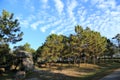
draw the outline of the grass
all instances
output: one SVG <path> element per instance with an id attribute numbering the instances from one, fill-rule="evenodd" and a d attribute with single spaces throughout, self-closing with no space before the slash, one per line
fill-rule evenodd
<path id="1" fill-rule="evenodd" d="M 100 64 L 98 65 L 102 68 L 100 69 L 95 72 L 93 72 L 93 74 L 86 76 L 85 76 L 79 80 L 98 80 L 103 77 L 111 73 L 115 70 L 119 68 L 120 68 L 120 63 L 108 63 L 104 64 Z"/>
<path id="2" fill-rule="evenodd" d="M 28 75 L 28 78 L 30 78 L 29 76 L 35 77 L 35 76 L 40 79 L 45 80 L 98 80 L 108 74 L 109 74 L 115 70 L 115 69 L 120 68 L 120 67 L 119 63 L 105 63 L 103 64 L 96 65 L 90 64 L 81 64 L 80 68 L 79 68 L 75 66 L 73 66 L 69 67 L 68 64 L 63 64 L 63 65 L 62 69 L 58 69 L 60 66 L 59 65 L 51 67 L 52 68 L 38 68 L 39 72 L 37 73 L 31 74 L 33 75 Z"/>
<path id="3" fill-rule="evenodd" d="M 60 64 L 55 64 L 57 65 L 50 67 L 52 68 L 37 68 L 39 67 L 35 68 L 38 70 L 34 72 L 32 72 L 27 74 L 26 79 L 33 78 L 37 78 L 41 80 L 98 80 L 106 75 L 107 75 L 114 71 L 115 69 L 120 68 L 120 63 L 106 63 L 102 64 L 95 65 L 91 64 L 82 64 L 81 63 L 80 68 L 74 65 L 74 67 L 72 64 L 71 68 L 68 64 L 63 64 L 62 66 L 64 67 L 60 68 Z M 0 80 L 13 80 L 12 78 L 15 73 L 11 72 L 7 72 L 9 73 L 5 73 L 1 75 L 0 76 Z"/>

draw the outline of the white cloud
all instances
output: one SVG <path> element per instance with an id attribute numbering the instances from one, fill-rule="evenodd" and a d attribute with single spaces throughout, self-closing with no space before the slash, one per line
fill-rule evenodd
<path id="1" fill-rule="evenodd" d="M 76 24 L 77 23 L 72 20 L 70 19 L 72 18 L 68 18 L 64 17 L 62 20 L 62 23 L 52 30 L 51 31 L 50 33 L 63 34 L 68 34 L 74 31 L 74 27 Z"/>
<path id="2" fill-rule="evenodd" d="M 68 1 L 67 4 L 67 10 L 70 20 L 70 21 L 67 22 L 70 22 L 71 20 L 72 25 L 73 24 L 77 24 L 76 17 L 74 15 L 74 11 L 78 4 L 76 0 L 71 0 L 73 1 Z M 64 29 L 63 33 L 65 31 Z"/>
<path id="3" fill-rule="evenodd" d="M 22 27 L 28 28 L 29 24 L 29 21 L 25 20 L 24 20 L 20 21 L 21 28 Z"/>
<path id="4" fill-rule="evenodd" d="M 59 20 L 52 22 L 40 28 L 40 31 L 45 32 L 46 32 L 46 30 L 52 27 L 56 27 L 58 25 L 62 22 L 62 20 Z"/>
<path id="5" fill-rule="evenodd" d="M 46 32 L 47 27 L 46 29 L 46 27 L 42 27 L 39 29 L 43 32 Z"/>
<path id="6" fill-rule="evenodd" d="M 91 0 L 91 4 L 94 5 L 95 5 L 100 1 L 102 0 Z"/>
<path id="7" fill-rule="evenodd" d="M 46 9 L 50 7 L 48 4 L 48 0 L 42 0 L 42 4 L 43 2 L 42 7 L 44 9 Z"/>
<path id="8" fill-rule="evenodd" d="M 35 23 L 31 24 L 31 26 L 35 31 L 39 25 L 43 23 L 42 21 L 36 21 L 38 22 L 33 22 Z"/>
<path id="9" fill-rule="evenodd" d="M 63 12 L 63 8 L 67 8 L 64 10 L 67 10 L 63 16 L 63 14 L 58 16 L 55 16 L 53 21 L 52 17 L 48 18 L 49 14 L 48 17 L 46 14 L 47 18 L 45 20 L 47 19 L 47 22 L 49 18 L 49 22 L 39 29 L 43 32 L 46 32 L 46 30 L 51 29 L 51 32 L 50 33 L 62 34 L 66 34 L 73 33 L 74 31 L 74 26 L 78 24 L 82 25 L 83 27 L 87 27 L 87 26 L 91 28 L 93 30 L 101 32 L 102 35 L 105 36 L 109 37 L 109 38 L 114 35 L 117 33 L 115 32 L 120 32 L 119 26 L 120 24 L 120 5 L 116 6 L 116 4 L 115 0 L 105 1 L 107 0 L 91 0 L 94 2 L 90 2 L 93 4 L 89 6 L 93 6 L 94 4 L 94 7 L 89 7 L 88 9 L 88 6 L 82 5 L 81 4 L 83 3 L 78 2 L 80 0 L 68 0 L 67 3 L 67 5 L 64 4 L 64 6 L 60 8 L 60 9 L 56 7 L 59 13 L 62 13 Z M 57 2 L 56 5 L 58 5 Z M 68 7 L 63 7 L 66 6 Z M 60 22 L 58 21 L 61 20 Z M 79 3 L 79 5 L 77 4 Z"/>
<path id="10" fill-rule="evenodd" d="M 111 9 L 115 9 L 116 5 L 116 1 L 114 0 L 91 0 L 91 2 L 92 4 L 97 6 L 97 8 L 103 9 L 103 10 L 111 8 Z"/>
<path id="11" fill-rule="evenodd" d="M 56 33 L 55 32 L 55 30 L 53 30 L 49 33 L 52 34 Z"/>
<path id="12" fill-rule="evenodd" d="M 42 0 L 43 3 L 47 4 L 48 0 Z"/>
<path id="13" fill-rule="evenodd" d="M 32 20 L 36 19 L 37 18 L 33 15 L 28 16 L 26 19 L 23 19 L 23 16 L 19 18 L 20 22 L 20 25 L 23 27 L 28 28 L 30 25 Z"/>
<path id="14" fill-rule="evenodd" d="M 65 16 L 62 20 L 61 18 L 62 21 L 63 22 L 54 29 L 50 31 L 52 32 L 49 33 L 54 33 L 58 34 L 59 33 L 63 30 L 64 30 L 65 27 L 69 27 L 67 26 L 71 23 L 70 19 L 66 19 Z"/>
<path id="15" fill-rule="evenodd" d="M 66 33 L 72 30 L 74 30 L 74 27 L 77 23 L 76 19 L 74 15 L 74 11 L 77 6 L 78 5 L 76 0 L 71 0 L 73 1 L 67 1 L 67 13 L 61 15 L 60 18 L 61 19 L 57 19 L 58 21 L 61 20 L 62 22 L 55 28 L 51 30 L 50 35 L 51 33 L 62 34 L 68 34 Z"/>
<path id="16" fill-rule="evenodd" d="M 25 10 L 32 12 L 36 11 L 35 10 L 34 2 L 31 0 L 25 0 L 20 2 L 23 2 L 24 5 L 21 6 L 23 6 Z"/>
<path id="17" fill-rule="evenodd" d="M 66 0 L 67 3 L 63 3 L 62 1 L 64 0 L 54 0 L 55 4 L 55 9 L 53 5 L 51 5 L 47 2 L 50 0 L 42 0 L 45 5 L 45 6 L 49 4 L 50 7 L 52 9 L 48 9 L 38 10 L 38 13 L 35 13 L 35 16 L 32 16 L 25 19 L 24 20 L 22 19 L 21 23 L 25 25 L 23 26 L 29 26 L 35 29 L 39 28 L 41 32 L 47 32 L 47 30 L 51 32 L 49 33 L 64 34 L 69 34 L 73 32 L 74 32 L 74 26 L 78 24 L 83 26 L 84 27 L 89 27 L 93 30 L 101 32 L 101 34 L 110 38 L 110 37 L 114 35 L 118 32 L 120 32 L 119 25 L 120 27 L 120 5 L 116 5 L 116 1 L 114 0 L 91 0 L 91 4 L 87 5 L 89 6 L 83 5 L 80 1 L 82 0 Z M 54 14 L 56 10 L 57 10 L 60 15 L 58 15 Z M 88 0 L 84 0 L 86 1 L 85 5 L 86 4 L 90 2 Z M 32 22 L 32 21 L 36 21 L 37 22 Z"/>
<path id="18" fill-rule="evenodd" d="M 27 19 L 29 21 L 31 21 L 37 18 L 36 17 L 35 15 L 30 15 Z"/>
<path id="19" fill-rule="evenodd" d="M 72 0 L 70 3 L 69 1 L 67 6 L 68 10 L 67 10 L 70 17 L 73 18 L 74 18 L 74 12 L 73 11 L 77 6 L 78 5 L 76 0 Z"/>
<path id="20" fill-rule="evenodd" d="M 101 34 L 109 38 L 113 37 L 115 34 L 120 32 L 119 26 L 120 24 L 120 5 L 116 5 L 116 1 L 114 0 L 91 0 L 91 4 L 92 4 L 90 8 L 89 6 L 89 10 L 87 6 L 79 4 L 81 5 L 79 9 L 77 9 L 77 13 L 74 17 L 77 19 L 77 23 L 81 23 L 79 24 L 82 25 L 84 27 L 88 26 L 89 27 L 93 30 L 101 32 Z"/>
<path id="21" fill-rule="evenodd" d="M 84 0 L 84 2 L 87 2 L 89 0 Z"/>
<path id="22" fill-rule="evenodd" d="M 59 14 L 61 15 L 63 11 L 64 7 L 64 5 L 62 1 L 60 0 L 54 0 L 55 4 L 55 6 Z"/>
<path id="23" fill-rule="evenodd" d="M 120 12 L 116 11 L 111 11 L 111 15 L 115 17 L 118 17 L 120 14 Z"/>

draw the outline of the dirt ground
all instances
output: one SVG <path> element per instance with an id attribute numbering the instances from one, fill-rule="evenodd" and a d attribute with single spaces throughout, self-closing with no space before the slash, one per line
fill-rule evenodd
<path id="1" fill-rule="evenodd" d="M 26 80 L 27 78 L 27 80 L 31 78 L 36 78 L 42 80 L 78 80 L 79 78 L 80 77 L 92 74 L 94 72 L 98 69 L 99 69 L 99 67 L 95 65 L 86 64 L 82 64 L 80 68 L 76 67 L 70 67 L 66 66 L 61 69 L 58 68 L 60 67 L 52 67 L 51 69 L 47 68 L 41 68 L 43 69 L 37 68 L 36 69 L 33 73 L 29 74 L 29 76 L 27 76 Z"/>

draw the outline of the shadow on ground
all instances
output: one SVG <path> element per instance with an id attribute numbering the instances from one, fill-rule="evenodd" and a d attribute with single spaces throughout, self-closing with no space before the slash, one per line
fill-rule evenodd
<path id="1" fill-rule="evenodd" d="M 66 75 L 59 73 L 54 73 L 49 70 L 37 70 L 33 72 L 27 74 L 25 79 L 23 80 L 32 80 L 33 77 L 35 80 L 80 80 L 80 77 L 75 77 Z M 9 72 L 8 72 L 0 74 L 0 80 L 16 80 L 14 78 L 15 72 L 11 72 L 13 71 Z"/>
<path id="2" fill-rule="evenodd" d="M 80 80 L 80 77 L 76 77 L 70 76 L 64 74 L 58 73 L 54 73 L 50 71 L 52 70 L 45 70 L 47 71 L 42 70 L 39 70 L 35 71 L 31 73 L 28 74 L 26 78 L 27 79 L 29 80 L 31 78 L 38 78 L 40 80 Z M 61 71 L 61 70 L 60 69 L 60 71 Z"/>

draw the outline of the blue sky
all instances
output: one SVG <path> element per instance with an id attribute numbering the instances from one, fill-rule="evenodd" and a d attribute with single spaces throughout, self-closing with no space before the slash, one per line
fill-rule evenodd
<path id="1" fill-rule="evenodd" d="M 4 9 L 10 12 L 15 14 L 15 18 L 19 19 L 21 30 L 22 31 L 24 32 L 23 40 L 20 42 L 14 45 L 11 45 L 12 47 L 16 45 L 22 45 L 26 43 L 26 42 L 30 43 L 32 48 L 36 49 L 43 44 L 46 38 L 46 37 L 52 33 L 68 35 L 71 33 L 74 33 L 74 26 L 78 24 L 84 27 L 84 28 L 88 26 L 89 27 L 93 30 L 97 31 L 101 33 L 101 35 L 105 36 L 110 39 L 118 33 L 120 33 L 120 0 L 0 0 L 0 13 Z"/>

